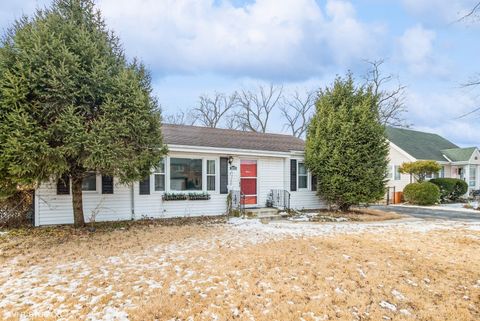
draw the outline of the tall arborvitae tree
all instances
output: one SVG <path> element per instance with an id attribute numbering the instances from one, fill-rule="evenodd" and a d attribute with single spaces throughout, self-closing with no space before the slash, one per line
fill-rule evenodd
<path id="1" fill-rule="evenodd" d="M 351 73 L 345 78 L 337 78 L 332 87 L 320 91 L 316 106 L 316 112 L 309 126 L 306 141 L 306 163 L 309 169 L 316 175 L 318 184 L 317 189 L 319 196 L 329 203 L 344 211 L 348 210 L 351 206 L 363 203 L 371 203 L 384 197 L 387 172 L 388 143 L 385 134 L 385 129 L 380 120 L 378 102 L 371 88 L 356 87 Z"/>
<path id="2" fill-rule="evenodd" d="M 166 151 L 162 143 L 160 112 L 156 101 L 151 94 L 150 76 L 140 63 L 127 61 L 118 40 L 106 27 L 92 0 L 56 0 L 49 9 L 38 10 L 33 17 L 19 19 L 5 35 L 0 46 L 0 186 L 4 193 L 14 190 L 16 186 L 24 184 L 37 184 L 52 178 L 69 177 L 72 185 L 72 192 L 74 220 L 76 226 L 84 225 L 82 194 L 82 181 L 89 171 L 115 176 L 125 183 L 141 179 L 159 162 Z"/>

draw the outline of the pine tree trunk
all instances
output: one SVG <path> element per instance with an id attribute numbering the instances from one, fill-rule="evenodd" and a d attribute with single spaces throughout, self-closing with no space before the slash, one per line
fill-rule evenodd
<path id="1" fill-rule="evenodd" d="M 82 185 L 82 179 L 84 178 L 81 175 L 77 176 L 72 176 L 72 200 L 74 220 L 74 227 L 84 227 L 85 223 L 83 209 Z"/>

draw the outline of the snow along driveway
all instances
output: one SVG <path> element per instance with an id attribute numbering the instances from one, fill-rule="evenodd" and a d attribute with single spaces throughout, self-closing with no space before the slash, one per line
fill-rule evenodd
<path id="1" fill-rule="evenodd" d="M 14 257 L 8 257 L 8 249 L 2 249 L 5 258 L 0 267 L 0 318 L 29 320 L 36 317 L 55 320 L 108 320 L 177 319 L 225 320 L 233 318 L 263 320 L 282 318 L 302 320 L 352 319 L 376 315 L 387 318 L 417 314 L 419 302 L 411 302 L 416 296 L 427 295 L 424 304 L 429 304 L 428 291 L 432 291 L 432 302 L 451 305 L 455 304 L 466 320 L 478 316 L 480 275 L 471 275 L 470 267 L 475 268 L 479 263 L 480 223 L 411 220 L 370 223 L 307 223 L 273 222 L 264 225 L 257 220 L 232 219 L 226 224 L 180 227 L 158 227 L 109 232 L 112 234 L 65 241 L 48 248 L 34 248 Z M 457 266 L 459 282 L 451 285 L 439 281 L 438 289 L 422 280 L 423 273 L 433 273 L 428 279 L 442 276 L 427 266 L 429 261 L 445 259 L 452 264 L 462 264 L 462 255 L 473 256 L 470 252 L 457 252 L 456 257 L 448 257 L 456 247 L 452 244 L 443 245 L 444 241 L 464 236 L 478 256 L 470 258 L 469 267 Z M 435 293 L 451 292 L 450 286 L 463 286 L 459 300 L 466 306 L 433 297 Z M 400 280 L 388 279 L 396 274 L 405 284 L 394 287 Z M 355 293 L 358 301 L 349 303 L 346 298 Z M 408 300 L 404 298 L 411 287 L 416 291 Z M 429 258 L 418 268 L 415 264 L 425 256 Z M 400 249 L 394 248 L 409 239 L 411 243 Z M 381 292 L 376 303 L 372 290 Z M 462 242 L 457 251 L 469 251 Z M 468 310 L 470 304 L 477 304 L 477 310 Z M 357 249 L 357 245 L 363 243 L 365 247 Z M 434 309 L 433 313 L 442 313 Z"/>

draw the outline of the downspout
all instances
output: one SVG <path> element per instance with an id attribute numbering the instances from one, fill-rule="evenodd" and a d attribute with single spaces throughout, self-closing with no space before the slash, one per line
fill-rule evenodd
<path id="1" fill-rule="evenodd" d="M 134 189 L 134 183 L 132 183 L 131 186 L 131 220 L 134 220 L 135 218 L 135 205 L 134 194 L 135 196 Z"/>

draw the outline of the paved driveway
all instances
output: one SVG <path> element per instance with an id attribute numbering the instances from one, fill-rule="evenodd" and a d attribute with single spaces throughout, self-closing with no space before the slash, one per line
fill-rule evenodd
<path id="1" fill-rule="evenodd" d="M 480 222 L 480 212 L 477 214 L 463 211 L 459 211 L 440 209 L 431 209 L 410 207 L 392 206 L 372 206 L 372 208 L 380 209 L 380 210 L 396 212 L 400 214 L 404 214 L 409 215 L 413 217 L 425 219 L 440 219 L 456 221 L 461 221 Z"/>

